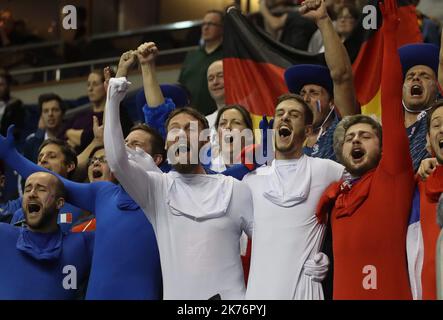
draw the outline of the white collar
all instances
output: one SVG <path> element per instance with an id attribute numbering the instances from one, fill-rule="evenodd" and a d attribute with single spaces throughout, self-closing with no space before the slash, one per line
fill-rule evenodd
<path id="1" fill-rule="evenodd" d="M 282 207 L 292 207 L 306 200 L 309 196 L 311 181 L 311 168 L 309 159 L 305 154 L 301 158 L 288 160 L 273 160 L 271 167 L 269 181 L 267 185 L 267 189 L 263 192 L 263 196 L 270 201 L 275 204 Z"/>
<path id="2" fill-rule="evenodd" d="M 171 210 L 174 215 L 180 215 L 198 221 L 221 217 L 225 215 L 228 209 L 231 200 L 233 189 L 233 178 L 220 175 L 194 174 L 181 174 L 172 170 L 169 174 L 173 180 L 168 191 L 167 202 Z"/>

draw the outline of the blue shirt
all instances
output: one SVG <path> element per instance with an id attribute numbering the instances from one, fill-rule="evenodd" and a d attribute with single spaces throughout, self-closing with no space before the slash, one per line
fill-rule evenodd
<path id="1" fill-rule="evenodd" d="M 96 220 L 96 238 L 90 278 L 87 290 L 86 299 L 140 299 L 158 300 L 162 298 L 162 285 L 160 259 L 156 239 L 152 226 L 141 209 L 127 194 L 121 186 L 108 182 L 98 182 L 84 185 L 85 189 L 89 189 L 91 208 L 86 208 L 95 212 Z M 69 183 L 68 187 L 71 202 L 81 205 L 79 199 L 84 193 Z"/>
<path id="2" fill-rule="evenodd" d="M 22 204 L 21 198 L 18 198 L 18 199 L 7 201 L 7 202 L 0 205 L 0 216 L 12 215 L 18 210 L 21 208 L 21 204 Z"/>
<path id="3" fill-rule="evenodd" d="M 59 176 L 66 189 L 66 200 L 70 203 L 89 212 L 94 212 L 96 217 L 96 227 L 94 247 L 94 253 L 86 298 L 91 299 L 160 299 L 162 287 L 159 253 L 153 229 L 143 212 L 134 201 L 127 194 L 121 186 L 108 182 L 80 183 L 73 182 Z M 14 169 L 25 178 L 35 172 L 47 170 L 28 160 L 17 152 L 10 152 L 8 162 L 14 165 Z"/>
<path id="4" fill-rule="evenodd" d="M 44 234 L 32 232 L 27 229 L 15 227 L 8 224 L 0 223 L 0 300 L 33 299 L 49 299 L 53 300 L 78 298 L 80 289 L 87 280 L 91 264 L 92 254 L 93 233 L 65 234 L 60 231 L 52 234 Z M 70 284 L 71 286 L 65 287 L 64 282 Z M 76 276 L 76 283 L 73 283 L 74 276 Z"/>
<path id="5" fill-rule="evenodd" d="M 311 147 L 304 146 L 304 153 L 309 156 L 314 157 L 333 160 L 333 161 L 337 161 L 334 150 L 333 145 L 333 138 L 334 132 L 339 122 L 338 117 L 335 117 L 333 121 L 329 127 L 324 131 L 318 139 L 316 143 Z"/>
<path id="6" fill-rule="evenodd" d="M 423 111 L 419 114 L 415 123 L 406 129 L 409 141 L 409 145 L 410 153 L 413 163 L 414 171 L 415 173 L 418 169 L 422 160 L 430 157 L 430 156 L 426 149 L 427 122 L 427 113 Z"/>

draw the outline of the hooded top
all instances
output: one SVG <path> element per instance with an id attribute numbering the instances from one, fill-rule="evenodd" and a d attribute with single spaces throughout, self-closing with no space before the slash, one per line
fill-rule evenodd
<path id="1" fill-rule="evenodd" d="M 76 234 L 64 234 L 59 230 L 54 233 L 46 234 L 36 233 L 24 228 L 15 227 L 0 222 L 0 299 L 14 300 L 18 299 L 59 300 L 75 299 L 79 297 L 82 286 L 87 280 L 91 264 L 94 235 L 90 233 Z"/>

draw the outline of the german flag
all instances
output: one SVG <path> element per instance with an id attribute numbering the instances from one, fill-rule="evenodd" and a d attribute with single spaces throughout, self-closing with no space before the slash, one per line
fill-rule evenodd
<path id="1" fill-rule="evenodd" d="M 235 8 L 231 8 L 226 15 L 223 46 L 224 55 L 225 98 L 227 104 L 237 103 L 245 106 L 252 115 L 256 127 L 263 114 L 269 116 L 273 115 L 276 100 L 278 96 L 288 91 L 284 81 L 284 70 L 290 66 L 297 64 L 316 64 L 325 65 L 324 54 L 312 54 L 286 46 L 273 40 L 265 33 L 257 28 Z M 368 14 L 363 14 L 351 37 L 344 43 L 353 64 L 354 77 L 357 99 L 362 108 L 362 113 L 380 115 L 380 95 L 381 71 L 383 56 L 383 43 L 380 29 L 382 25 L 382 17 L 377 0 L 370 0 L 367 8 L 377 10 L 376 19 L 377 28 L 367 30 L 363 28 L 364 18 L 368 19 Z M 398 47 L 410 43 L 422 42 L 414 6 L 411 0 L 397 0 L 399 9 L 400 25 L 398 36 Z"/>
<path id="2" fill-rule="evenodd" d="M 381 74 L 383 55 L 383 41 L 381 32 L 379 32 L 383 26 L 383 19 L 378 4 L 378 0 L 370 0 L 367 8 L 377 10 L 376 19 L 377 29 L 364 29 L 365 23 L 364 19 L 369 19 L 369 15 L 363 14 L 351 37 L 344 43 L 353 64 L 354 82 L 357 99 L 360 104 L 362 113 L 377 116 L 380 120 L 381 114 L 381 102 L 380 98 Z M 400 21 L 400 26 L 398 30 L 397 39 L 398 47 L 412 43 L 422 42 L 422 37 L 419 28 L 415 7 L 410 0 L 397 0 L 398 10 L 398 14 Z"/>
<path id="3" fill-rule="evenodd" d="M 225 99 L 227 104 L 240 104 L 246 107 L 253 117 L 254 127 L 257 128 L 262 115 L 273 116 L 277 97 L 288 92 L 284 79 L 284 70 L 293 64 L 322 64 L 321 55 L 316 55 L 292 48 L 277 42 L 272 39 L 265 33 L 257 28 L 238 10 L 230 7 L 225 18 L 223 47 L 224 53 L 223 63 L 225 83 Z"/>

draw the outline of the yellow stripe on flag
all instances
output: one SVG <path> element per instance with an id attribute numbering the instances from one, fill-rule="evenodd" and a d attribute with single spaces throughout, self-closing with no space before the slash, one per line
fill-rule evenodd
<path id="1" fill-rule="evenodd" d="M 380 87 L 377 93 L 374 97 L 373 97 L 371 101 L 365 105 L 361 105 L 361 110 L 362 114 L 367 115 L 372 117 L 376 117 L 379 122 L 381 121 L 381 89 Z"/>

